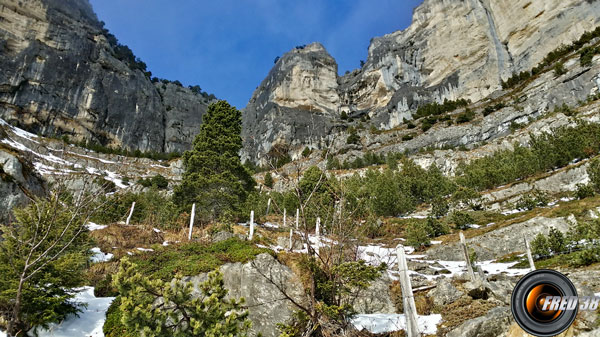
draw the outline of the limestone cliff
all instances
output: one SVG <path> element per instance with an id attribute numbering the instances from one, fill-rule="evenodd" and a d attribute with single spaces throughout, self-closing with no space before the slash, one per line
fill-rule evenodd
<path id="1" fill-rule="evenodd" d="M 59 135 L 66 134 L 77 140 L 92 140 L 103 144 L 147 151 L 182 151 L 189 148 L 194 135 L 208 104 L 206 98 L 185 88 L 159 83 L 155 84 L 140 70 L 135 70 L 125 62 L 116 57 L 114 47 L 107 39 L 107 35 L 87 0 L 0 0 L 0 117 L 33 132 L 45 135 Z"/>
<path id="2" fill-rule="evenodd" d="M 316 147 L 323 146 L 335 130 L 332 126 L 341 124 L 339 117 L 342 111 L 352 116 L 368 116 L 375 127 L 385 130 L 400 125 L 405 118 L 409 120 L 419 104 L 447 99 L 453 100 L 461 98 L 478 101 L 501 89 L 501 82 L 516 72 L 531 69 L 560 44 L 576 40 L 583 32 L 592 30 L 600 24 L 600 2 L 584 0 L 515 1 L 501 0 L 426 0 L 414 10 L 413 23 L 407 29 L 372 39 L 368 51 L 367 61 L 362 68 L 340 77 L 334 76 L 335 62 L 319 44 L 312 44 L 306 51 L 294 49 L 281 58 L 254 94 L 247 107 L 245 116 L 247 121 L 245 156 L 260 160 L 273 142 L 288 141 L 290 145 L 298 144 Z M 316 127 L 301 123 L 306 130 L 299 131 L 298 118 L 305 120 L 315 120 L 320 124 Z M 304 146 L 298 146 L 296 155 Z"/>

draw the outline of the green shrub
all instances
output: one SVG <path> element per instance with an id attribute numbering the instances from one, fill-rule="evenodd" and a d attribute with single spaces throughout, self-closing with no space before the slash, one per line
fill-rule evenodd
<path id="1" fill-rule="evenodd" d="M 501 109 L 505 107 L 506 105 L 502 102 L 501 102 L 494 105 L 490 105 L 485 107 L 482 113 L 483 113 L 484 116 L 488 116 L 488 115 Z"/>
<path id="2" fill-rule="evenodd" d="M 166 189 L 168 186 L 168 180 L 163 176 L 159 174 L 156 175 L 150 178 L 142 178 L 138 180 L 138 184 L 142 185 L 144 187 L 155 187 L 159 189 Z"/>
<path id="3" fill-rule="evenodd" d="M 264 177 L 264 185 L 268 187 L 268 188 L 272 188 L 274 183 L 273 177 L 272 176 L 270 172 L 267 172 Z"/>
<path id="4" fill-rule="evenodd" d="M 533 254 L 540 256 L 548 256 L 550 253 L 550 247 L 547 239 L 546 236 L 541 233 L 539 233 L 534 239 L 531 243 L 531 247 L 532 253 Z"/>
<path id="5" fill-rule="evenodd" d="M 551 251 L 556 254 L 559 253 L 564 252 L 566 247 L 566 241 L 564 236 L 563 233 L 556 229 L 557 228 L 551 227 L 548 236 L 548 245 Z"/>
<path id="6" fill-rule="evenodd" d="M 356 129 L 352 127 L 348 128 L 349 135 L 347 138 L 346 143 L 349 144 L 358 144 L 360 141 L 360 137 L 357 133 Z"/>
<path id="7" fill-rule="evenodd" d="M 479 190 L 488 189 L 524 178 L 532 175 L 568 165 L 572 160 L 590 157 L 598 153 L 600 140 L 600 125 L 589 123 L 580 122 L 575 126 L 558 127 L 553 133 L 543 133 L 537 136 L 531 134 L 530 147 L 526 147 L 516 144 L 512 150 L 505 150 L 497 151 L 492 155 L 474 160 L 467 164 L 460 164 L 457 182 L 461 185 Z"/>
<path id="8" fill-rule="evenodd" d="M 544 206 L 548 205 L 548 198 L 547 194 L 538 190 L 533 191 L 528 193 L 524 195 L 517 201 L 516 206 L 517 209 L 522 209 L 531 210 L 537 207 Z"/>
<path id="9" fill-rule="evenodd" d="M 435 102 L 426 104 L 418 107 L 416 114 L 416 118 L 431 116 L 437 116 L 449 112 L 456 110 L 457 108 L 469 106 L 470 102 L 469 100 L 461 99 L 454 101 L 445 99 L 442 104 Z"/>
<path id="10" fill-rule="evenodd" d="M 596 191 L 593 185 L 589 184 L 577 184 L 576 186 L 575 197 L 580 200 L 583 199 L 594 196 L 596 192 Z"/>
<path id="11" fill-rule="evenodd" d="M 441 222 L 440 221 L 433 217 L 428 217 L 427 219 L 426 228 L 429 235 L 429 237 L 435 237 L 443 235 L 450 233 L 449 232 L 448 228 Z"/>
<path id="12" fill-rule="evenodd" d="M 425 227 L 417 223 L 412 223 L 408 225 L 406 235 L 406 244 L 415 248 L 415 249 L 419 249 L 431 245 L 430 241 L 428 231 Z"/>
<path id="13" fill-rule="evenodd" d="M 412 134 L 407 134 L 402 136 L 402 141 L 408 141 L 413 139 L 414 137 L 414 135 Z"/>
<path id="14" fill-rule="evenodd" d="M 572 258 L 569 264 L 572 267 L 581 267 L 590 265 L 594 263 L 600 262 L 600 248 L 593 248 L 591 249 L 585 249 L 579 252 L 576 252 Z"/>
<path id="15" fill-rule="evenodd" d="M 593 58 L 596 54 L 600 54 L 600 47 L 585 47 L 580 53 L 580 63 L 582 67 L 588 67 L 592 65 L 592 62 Z"/>
<path id="16" fill-rule="evenodd" d="M 348 119 L 348 115 L 347 115 L 346 111 L 342 111 L 341 114 L 340 118 L 343 120 L 347 120 Z"/>
<path id="17" fill-rule="evenodd" d="M 560 76 L 566 74 L 567 70 L 564 68 L 564 64 L 561 62 L 559 62 L 554 65 L 553 69 L 556 76 Z"/>
<path id="18" fill-rule="evenodd" d="M 309 147 L 305 147 L 301 154 L 305 158 L 309 157 L 312 152 L 312 151 Z"/>
<path id="19" fill-rule="evenodd" d="M 176 225 L 176 220 L 179 214 L 173 202 L 154 187 L 152 187 L 147 191 L 137 194 L 130 191 L 119 193 L 104 197 L 103 206 L 100 212 L 96 213 L 92 221 L 104 224 L 110 224 L 125 220 L 129 213 L 132 203 L 137 202 L 131 220 L 132 223 L 141 223 L 164 229 L 173 229 Z"/>
<path id="20" fill-rule="evenodd" d="M 587 171 L 590 180 L 590 184 L 596 192 L 600 192 L 600 159 L 596 158 L 591 161 L 590 162 L 588 167 L 586 171 Z"/>
<path id="21" fill-rule="evenodd" d="M 474 224 L 474 222 L 475 222 L 473 218 L 469 213 L 460 211 L 453 211 L 450 216 L 450 222 L 454 224 L 455 228 L 459 230 L 463 230 L 468 229 L 470 224 Z"/>
<path id="22" fill-rule="evenodd" d="M 459 114 L 457 118 L 457 122 L 458 124 L 470 122 L 474 117 L 475 115 L 473 111 L 467 108 L 463 113 Z"/>

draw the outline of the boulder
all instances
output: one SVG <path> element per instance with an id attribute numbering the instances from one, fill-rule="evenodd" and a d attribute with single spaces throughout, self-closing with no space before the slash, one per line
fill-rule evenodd
<path id="1" fill-rule="evenodd" d="M 510 307 L 499 307 L 491 309 L 485 316 L 478 317 L 467 321 L 445 335 L 448 337 L 495 337 L 504 335 L 508 330 L 513 321 L 512 315 Z"/>
<path id="2" fill-rule="evenodd" d="M 465 294 L 459 290 L 453 285 L 449 279 L 445 278 L 441 278 L 438 282 L 436 287 L 428 292 L 428 296 L 431 297 L 435 306 L 443 306 L 451 303 L 455 301 Z"/>
<path id="3" fill-rule="evenodd" d="M 353 307 L 356 312 L 362 314 L 368 314 L 385 313 L 387 314 L 396 313 L 396 311 L 392 298 L 390 290 L 391 280 L 387 274 L 383 274 L 380 278 L 372 282 L 368 288 L 360 292 L 353 302 Z"/>
<path id="4" fill-rule="evenodd" d="M 298 303 L 305 304 L 306 300 L 302 285 L 296 278 L 291 269 L 280 263 L 270 254 L 264 253 L 257 256 L 254 260 L 244 264 L 240 263 L 226 264 L 220 267 L 225 287 L 229 290 L 228 298 L 245 298 L 245 304 L 249 309 L 249 318 L 252 322 L 251 336 L 256 336 L 260 334 L 265 337 L 272 337 L 279 336 L 278 323 L 285 323 L 291 319 L 294 312 L 299 309 L 281 293 L 283 292 Z M 184 280 L 193 282 L 195 286 L 194 292 L 199 293 L 198 285 L 207 279 L 207 274 L 202 274 L 197 276 L 185 278 Z"/>

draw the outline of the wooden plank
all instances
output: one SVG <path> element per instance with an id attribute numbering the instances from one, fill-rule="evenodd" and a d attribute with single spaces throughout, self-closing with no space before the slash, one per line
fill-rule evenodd
<path id="1" fill-rule="evenodd" d="M 472 267 L 466 242 L 463 232 L 459 233 L 461 244 L 462 245 L 468 274 L 472 281 L 475 281 L 475 277 L 474 272 Z"/>
<path id="2" fill-rule="evenodd" d="M 406 337 L 416 337 L 420 336 L 416 306 L 414 300 L 413 291 L 408 273 L 408 269 L 404 249 L 402 245 L 398 245 L 396 249 L 397 253 L 398 266 L 400 275 L 399 278 L 401 285 L 403 300 L 403 306 L 407 324 L 406 325 Z"/>

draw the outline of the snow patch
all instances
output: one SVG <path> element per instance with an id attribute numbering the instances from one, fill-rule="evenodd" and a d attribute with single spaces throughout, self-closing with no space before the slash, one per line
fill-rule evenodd
<path id="1" fill-rule="evenodd" d="M 93 254 L 90 260 L 95 263 L 101 262 L 105 262 L 110 261 L 113 257 L 114 255 L 110 253 L 103 253 L 99 247 L 95 247 L 91 249 L 91 250 Z"/>
<path id="2" fill-rule="evenodd" d="M 103 229 L 107 227 L 107 225 L 100 225 L 92 222 L 88 222 L 86 226 L 89 231 L 92 231 L 99 230 Z"/>
<path id="3" fill-rule="evenodd" d="M 148 248 L 143 248 L 139 247 L 141 248 L 135 248 L 139 251 L 146 252 L 152 252 L 155 250 Z"/>
<path id="4" fill-rule="evenodd" d="M 387 333 L 402 330 L 406 330 L 406 317 L 402 314 L 357 314 L 350 320 L 357 330 L 361 331 L 365 329 L 374 334 Z M 417 322 L 420 332 L 424 334 L 436 334 L 437 330 L 437 326 L 441 321 L 443 317 L 439 314 L 435 314 L 433 315 L 423 316 L 419 315 L 417 318 Z"/>
<path id="5" fill-rule="evenodd" d="M 42 329 L 38 330 L 38 337 L 77 337 L 81 336 L 92 337 L 104 337 L 103 328 L 108 308 L 114 299 L 113 297 L 98 298 L 94 296 L 94 287 L 84 287 L 77 289 L 78 292 L 74 299 L 74 302 L 87 303 L 87 307 L 81 306 L 82 312 L 78 314 L 79 318 L 75 315 L 69 316 L 61 324 L 53 324 L 47 329 Z"/>

